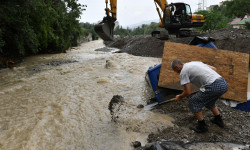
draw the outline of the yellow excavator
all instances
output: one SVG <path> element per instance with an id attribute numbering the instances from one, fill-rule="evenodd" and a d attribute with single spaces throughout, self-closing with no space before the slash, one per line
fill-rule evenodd
<path id="1" fill-rule="evenodd" d="M 201 27 L 204 23 L 204 15 L 192 14 L 191 10 L 190 5 L 183 3 L 174 3 L 168 4 L 166 0 L 154 0 L 155 5 L 160 19 L 159 27 L 164 28 L 168 31 L 168 34 L 175 34 L 177 37 L 190 36 L 190 32 L 189 28 L 197 27 Z M 95 25 L 94 27 L 95 31 L 102 39 L 106 41 L 110 41 L 114 39 L 113 35 L 114 35 L 115 22 L 117 19 L 117 0 L 109 0 L 110 4 L 110 9 L 108 6 L 108 0 L 105 0 L 106 5 L 105 12 L 106 10 L 106 15 L 101 22 Z M 160 31 L 152 31 L 152 36 L 161 35 Z"/>

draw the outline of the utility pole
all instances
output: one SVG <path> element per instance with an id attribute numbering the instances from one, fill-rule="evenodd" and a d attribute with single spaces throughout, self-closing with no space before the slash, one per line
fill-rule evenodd
<path id="1" fill-rule="evenodd" d="M 206 10 L 207 4 L 207 0 L 199 0 L 198 5 L 198 11 L 201 10 Z"/>

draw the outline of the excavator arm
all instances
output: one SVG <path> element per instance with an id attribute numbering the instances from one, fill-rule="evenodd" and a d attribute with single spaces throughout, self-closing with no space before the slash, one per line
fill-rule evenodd
<path id="1" fill-rule="evenodd" d="M 110 41 L 113 40 L 113 35 L 115 24 L 116 19 L 117 21 L 117 0 L 105 0 L 106 6 L 105 10 L 106 14 L 106 15 L 101 22 L 95 25 L 94 29 L 97 34 L 104 40 L 106 41 Z M 154 0 L 157 12 L 158 12 L 159 17 L 161 21 L 159 25 L 159 27 L 164 28 L 163 22 L 163 18 L 161 14 L 161 13 L 165 11 L 165 8 L 167 4 L 167 1 L 165 0 Z M 166 13 L 170 13 L 169 11 Z M 110 4 L 110 8 L 109 6 Z"/>
<path id="2" fill-rule="evenodd" d="M 108 6 L 108 0 L 105 0 L 106 6 L 105 10 L 106 14 L 106 15 L 101 22 L 95 25 L 94 28 L 95 32 L 105 41 L 112 41 L 113 39 L 113 35 L 115 24 L 115 22 L 117 18 L 117 0 L 109 0 L 110 2 L 110 9 Z"/>
<path id="3" fill-rule="evenodd" d="M 165 9 L 168 4 L 166 0 L 154 0 L 157 12 L 161 21 L 159 25 L 159 27 L 164 28 L 164 24 L 163 15 L 162 17 L 161 13 L 162 12 L 165 12 L 166 16 L 169 16 L 170 14 L 170 13 L 169 9 Z M 160 13 L 160 9 L 162 10 L 161 11 Z M 159 10 L 159 6 L 160 8 Z"/>
<path id="4" fill-rule="evenodd" d="M 117 7 L 117 0 L 110 0 L 110 5 L 111 9 L 108 8 L 108 0 L 105 0 L 106 5 L 105 12 L 106 10 L 106 15 L 109 16 L 110 16 L 111 13 L 112 17 L 113 18 L 116 20 L 117 18 L 116 19 Z"/>

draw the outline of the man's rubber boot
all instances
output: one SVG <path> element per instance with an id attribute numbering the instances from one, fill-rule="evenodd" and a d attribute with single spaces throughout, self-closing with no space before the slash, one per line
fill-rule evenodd
<path id="1" fill-rule="evenodd" d="M 196 127 L 190 128 L 193 130 L 198 133 L 203 133 L 208 131 L 208 127 L 203 119 L 202 121 L 198 121 L 198 125 Z"/>
<path id="2" fill-rule="evenodd" d="M 220 115 L 216 115 L 218 116 L 214 116 L 214 118 L 210 121 L 213 123 L 217 125 L 222 128 L 224 128 L 224 126 L 225 126 L 223 121 Z"/>

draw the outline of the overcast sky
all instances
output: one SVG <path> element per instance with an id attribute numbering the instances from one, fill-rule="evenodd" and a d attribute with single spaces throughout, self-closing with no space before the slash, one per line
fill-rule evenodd
<path id="1" fill-rule="evenodd" d="M 153 20 L 159 20 L 159 17 L 155 7 L 154 0 L 117 0 L 117 19 L 120 25 L 124 27 L 146 21 Z M 98 21 L 102 20 L 105 15 L 105 11 L 104 10 L 106 6 L 105 4 L 105 0 L 79 0 L 78 2 L 82 4 L 87 5 L 86 11 L 83 11 L 80 21 L 81 22 L 97 23 Z M 198 4 L 200 0 L 168 0 L 168 3 L 182 2 L 187 3 L 191 6 L 192 12 L 195 12 L 198 8 Z M 207 0 L 207 7 L 211 5 L 219 4 L 222 0 Z"/>

